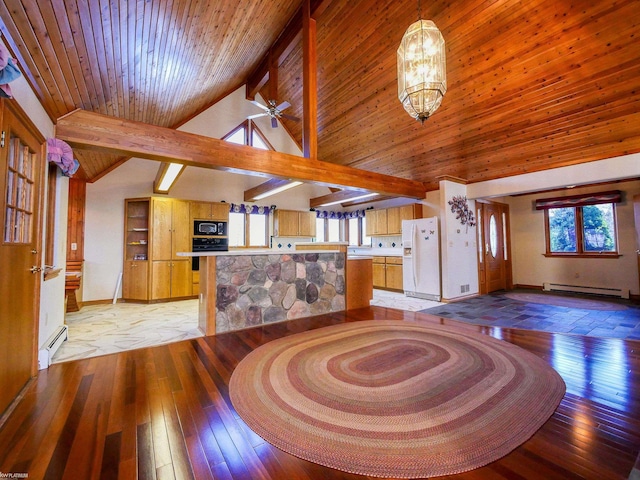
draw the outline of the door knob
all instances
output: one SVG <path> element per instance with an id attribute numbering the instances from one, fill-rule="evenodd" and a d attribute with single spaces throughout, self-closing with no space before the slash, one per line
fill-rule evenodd
<path id="1" fill-rule="evenodd" d="M 42 268 L 37 266 L 33 266 L 30 268 L 30 272 L 32 273 L 36 273 L 42 271 Z"/>

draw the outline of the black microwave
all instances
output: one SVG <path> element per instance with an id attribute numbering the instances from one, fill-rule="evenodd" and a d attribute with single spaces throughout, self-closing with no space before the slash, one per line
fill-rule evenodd
<path id="1" fill-rule="evenodd" d="M 195 220 L 194 225 L 193 236 L 227 236 L 227 222 L 220 222 L 201 220 Z"/>

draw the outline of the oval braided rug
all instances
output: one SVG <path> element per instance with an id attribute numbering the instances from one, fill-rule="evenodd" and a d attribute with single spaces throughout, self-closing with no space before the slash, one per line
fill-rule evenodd
<path id="1" fill-rule="evenodd" d="M 487 464 L 507 454 L 532 436 L 554 412 L 565 392 L 565 385 L 559 375 L 540 358 L 514 345 L 460 328 L 387 320 L 373 320 L 341 324 L 304 332 L 272 341 L 256 349 L 238 364 L 230 381 L 230 396 L 235 409 L 248 426 L 272 445 L 301 458 L 336 469 L 369 476 L 413 478 L 437 476 L 464 472 Z"/>

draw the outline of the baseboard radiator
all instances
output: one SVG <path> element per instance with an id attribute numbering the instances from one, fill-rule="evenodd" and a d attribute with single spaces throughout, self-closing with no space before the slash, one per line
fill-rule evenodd
<path id="1" fill-rule="evenodd" d="M 584 286 L 552 283 L 544 282 L 542 288 L 546 291 L 557 291 L 577 293 L 623 298 L 628 299 L 629 297 L 629 290 L 625 290 L 617 288 Z"/>
<path id="2" fill-rule="evenodd" d="M 44 348 L 39 351 L 38 360 L 38 367 L 40 370 L 48 367 L 51 363 L 51 359 L 63 343 L 68 337 L 68 325 L 61 325 L 49 339 Z"/>

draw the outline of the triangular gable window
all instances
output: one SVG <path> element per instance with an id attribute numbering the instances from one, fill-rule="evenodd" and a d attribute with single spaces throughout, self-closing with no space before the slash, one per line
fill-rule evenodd
<path id="1" fill-rule="evenodd" d="M 236 144 L 253 146 L 253 147 L 265 150 L 275 150 L 268 141 L 264 135 L 256 125 L 251 120 L 246 120 L 227 134 L 222 139 Z"/>

